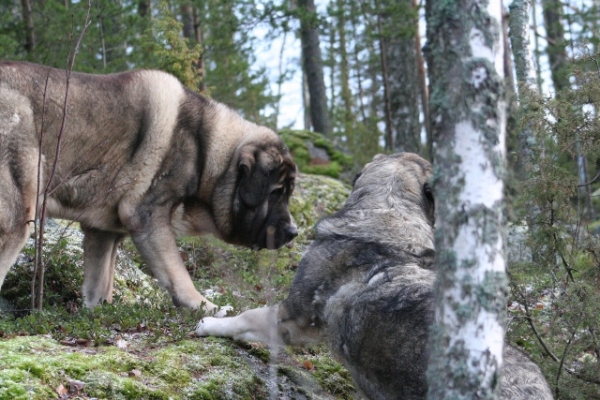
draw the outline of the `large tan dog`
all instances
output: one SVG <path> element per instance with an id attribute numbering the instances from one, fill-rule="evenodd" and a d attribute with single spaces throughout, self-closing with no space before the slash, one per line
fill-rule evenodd
<path id="1" fill-rule="evenodd" d="M 235 317 L 219 319 L 205 318 L 197 325 L 196 334 L 232 337 L 239 340 L 256 341 L 278 345 L 300 345 L 317 342 L 325 342 L 334 355 L 347 367 L 359 389 L 369 399 L 424 400 L 427 392 L 428 333 L 434 317 L 434 249 L 433 238 L 434 202 L 428 182 L 431 174 L 431 164 L 415 154 L 403 153 L 390 156 L 376 156 L 355 181 L 354 188 L 343 209 L 319 222 L 316 227 L 316 238 L 301 261 L 287 298 L 281 303 L 274 306 L 249 310 Z M 500 400 L 550 400 L 552 394 L 539 368 L 523 354 L 511 346 L 506 346 L 504 353 L 504 373 L 500 382 Z"/>
<path id="2" fill-rule="evenodd" d="M 161 285 L 168 290 L 176 304 L 196 308 L 203 305 L 207 312 L 217 307 L 196 291 L 179 255 L 174 237 L 184 235 L 212 234 L 230 243 L 257 248 L 277 248 L 291 241 L 298 234 L 288 209 L 288 201 L 294 186 L 296 168 L 285 146 L 273 131 L 246 121 L 223 105 L 200 96 L 186 89 L 171 75 L 157 71 L 137 71 L 108 75 L 71 74 L 65 115 L 66 71 L 27 63 L 0 61 L 0 286 L 28 237 L 35 215 L 37 197 L 48 187 L 48 216 L 78 221 L 84 233 L 84 276 L 83 293 L 88 307 L 112 299 L 113 279 L 117 245 L 128 234 Z M 38 158 L 41 164 L 38 190 Z"/>

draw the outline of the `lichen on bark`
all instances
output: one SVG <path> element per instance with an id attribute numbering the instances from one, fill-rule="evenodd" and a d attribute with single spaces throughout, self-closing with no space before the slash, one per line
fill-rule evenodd
<path id="1" fill-rule="evenodd" d="M 431 334 L 430 368 L 428 372 L 430 399 L 450 398 L 454 399 L 493 398 L 498 382 L 498 372 L 502 361 L 503 335 L 507 290 L 504 256 L 504 212 L 503 197 L 505 122 L 501 36 L 501 5 L 499 1 L 442 0 L 427 2 L 428 43 L 426 53 L 432 90 L 430 114 L 434 140 L 434 173 L 432 181 L 436 198 L 436 239 L 438 278 L 436 285 L 436 318 Z"/>

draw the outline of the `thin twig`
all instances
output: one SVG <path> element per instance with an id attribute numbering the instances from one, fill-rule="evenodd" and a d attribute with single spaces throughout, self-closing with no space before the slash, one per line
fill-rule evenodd
<path id="1" fill-rule="evenodd" d="M 39 142 L 38 153 L 38 163 L 37 180 L 36 199 L 34 225 L 34 245 L 35 251 L 33 275 L 31 285 L 31 308 L 35 308 L 36 279 L 39 267 L 43 259 L 43 247 L 38 236 L 38 226 L 36 222 L 38 219 L 40 210 L 39 203 L 40 198 L 39 195 L 42 183 L 42 167 L 43 151 L 42 151 L 45 128 L 46 112 L 46 108 L 47 104 L 46 99 L 50 70 L 48 70 L 46 76 L 42 102 L 42 111 Z"/>
<path id="2" fill-rule="evenodd" d="M 67 107 L 70 79 L 76 56 L 84 34 L 91 22 L 89 18 L 92 4 L 92 0 L 88 0 L 88 6 L 84 24 L 76 43 L 72 53 L 66 74 L 66 78 L 65 95 L 63 105 L 63 114 L 60 129 L 57 138 L 56 150 L 51 172 L 46 183 L 44 190 L 40 222 L 39 241 L 38 240 L 39 250 L 35 257 L 42 257 L 43 248 L 44 228 L 46 218 L 47 206 L 47 199 L 50 191 L 50 187 L 54 178 L 60 155 L 62 141 L 67 115 Z M 43 262 L 40 262 L 38 272 L 38 280 L 37 307 L 40 311 L 43 305 L 44 285 L 44 278 L 45 268 Z"/>
<path id="3" fill-rule="evenodd" d="M 600 170 L 599 170 L 592 180 L 588 182 L 584 183 L 578 185 L 578 187 L 588 186 L 595 182 L 600 176 Z"/>
<path id="4" fill-rule="evenodd" d="M 572 340 L 575 335 L 575 331 L 574 330 L 566 345 L 562 355 L 556 377 L 556 382 L 555 389 L 556 397 L 559 398 L 559 381 L 563 368 L 565 359 L 569 348 L 572 342 Z"/>
<path id="5" fill-rule="evenodd" d="M 527 300 L 523 293 L 517 285 L 513 285 L 513 287 L 523 302 L 523 305 L 525 310 L 526 318 L 535 336 L 547 355 L 551 357 L 555 362 L 559 362 L 559 358 L 551 351 L 539 333 L 533 321 L 528 305 Z"/>

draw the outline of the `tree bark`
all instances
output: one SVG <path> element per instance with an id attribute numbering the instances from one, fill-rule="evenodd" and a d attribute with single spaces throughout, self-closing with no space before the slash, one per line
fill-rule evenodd
<path id="1" fill-rule="evenodd" d="M 308 83 L 307 74 L 303 66 L 302 71 L 302 90 L 303 110 L 304 108 L 303 117 L 303 125 L 305 130 L 311 130 L 312 126 L 310 97 Z"/>
<path id="2" fill-rule="evenodd" d="M 34 24 L 32 12 L 31 1 L 29 0 L 21 0 L 23 17 L 23 20 L 25 24 L 25 48 L 28 53 L 30 53 L 35 49 L 36 45 L 36 41 L 34 28 Z"/>
<path id="3" fill-rule="evenodd" d="M 519 90 L 526 88 L 530 90 L 537 91 L 536 82 L 536 72 L 533 65 L 533 59 L 529 44 L 529 26 L 530 0 L 513 0 L 509 7 L 510 11 L 510 17 L 509 21 L 510 29 L 510 39 L 514 56 L 514 62 Z"/>
<path id="4" fill-rule="evenodd" d="M 186 1 L 181 4 L 180 9 L 182 24 L 182 29 L 184 37 L 190 40 L 195 40 L 194 24 L 194 20 L 193 9 L 191 3 Z"/>
<path id="5" fill-rule="evenodd" d="M 501 37 L 501 21 L 502 9 L 500 0 L 492 0 L 483 3 L 473 0 L 432 0 L 426 5 L 427 37 L 426 55 L 431 86 L 430 97 L 431 124 L 435 142 L 433 188 L 438 202 L 436 206 L 436 264 L 439 269 L 436 285 L 436 303 L 435 320 L 430 337 L 431 349 L 428 374 L 428 399 L 494 399 L 497 392 L 504 344 L 505 311 L 508 288 L 505 267 L 503 176 L 505 165 L 505 103 L 503 99 L 503 59 Z"/>
<path id="6" fill-rule="evenodd" d="M 330 134 L 332 129 L 327 106 L 326 90 L 324 82 L 323 69 L 323 62 L 320 48 L 320 44 L 318 22 L 318 18 L 315 7 L 314 0 L 298 0 L 298 11 L 300 16 L 302 52 L 302 56 L 310 100 L 310 113 L 313 129 L 317 132 L 325 134 Z"/>
<path id="7" fill-rule="evenodd" d="M 141 17 L 145 17 L 150 16 L 151 6 L 151 1 L 149 0 L 139 0 L 138 3 L 138 13 Z"/>
<path id="8" fill-rule="evenodd" d="M 534 42 L 533 55 L 535 62 L 535 68 L 537 80 L 536 79 L 537 90 L 540 95 L 543 95 L 542 85 L 541 70 L 541 63 L 540 58 L 541 52 L 539 42 L 537 14 L 536 6 L 537 0 L 531 2 L 532 29 L 534 33 Z"/>
<path id="9" fill-rule="evenodd" d="M 430 123 L 429 100 L 429 94 L 427 84 L 425 61 L 424 60 L 421 48 L 422 48 L 420 39 L 419 26 L 419 18 L 417 18 L 415 22 L 416 35 L 415 46 L 415 50 L 417 57 L 417 64 L 419 76 L 420 87 L 421 103 L 424 120 L 424 126 L 426 134 L 426 139 L 425 150 L 421 154 L 432 160 L 433 151 L 432 146 L 433 141 Z M 418 0 L 413 0 L 413 5 L 417 10 L 419 6 Z"/>
<path id="10" fill-rule="evenodd" d="M 385 146 L 387 150 L 393 150 L 395 147 L 395 138 L 393 132 L 392 111 L 390 93 L 390 84 L 388 60 L 387 41 L 384 36 L 381 12 L 379 1 L 376 0 L 377 33 L 379 37 L 379 41 L 381 65 L 381 72 L 383 83 L 384 98 L 385 142 Z"/>
<path id="11" fill-rule="evenodd" d="M 513 0 L 509 7 L 510 11 L 510 17 L 509 21 L 510 29 L 510 37 L 516 73 L 519 98 L 523 98 L 528 90 L 537 93 L 537 82 L 536 73 L 533 63 L 533 56 L 530 49 L 529 42 L 529 28 L 530 0 Z M 525 179 L 525 166 L 532 164 L 532 148 L 535 144 L 535 139 L 530 127 L 526 125 L 519 130 L 517 136 L 517 141 L 518 145 L 516 151 L 518 156 L 517 169 L 517 174 L 522 180 Z"/>
<path id="12" fill-rule="evenodd" d="M 343 123 L 346 136 L 353 134 L 351 131 L 355 121 L 354 117 L 353 108 L 352 93 L 350 87 L 350 78 L 346 37 L 346 21 L 344 0 L 337 0 L 336 2 L 338 15 L 337 16 L 337 26 L 339 38 L 339 57 L 340 81 L 343 112 Z"/>
<path id="13" fill-rule="evenodd" d="M 350 4 L 350 20 L 352 32 L 354 33 L 353 60 L 356 73 L 356 79 L 358 92 L 357 95 L 358 104 L 357 105 L 361 118 L 362 124 L 368 124 L 366 108 L 365 104 L 366 94 L 363 84 L 363 69 L 364 67 L 360 57 L 361 46 L 358 45 L 358 35 L 360 22 L 358 21 L 359 9 L 356 1 L 352 1 Z M 368 21 L 364 21 L 364 25 L 365 29 L 368 29 Z M 376 131 L 373 131 L 374 136 Z"/>
<path id="14" fill-rule="evenodd" d="M 546 50 L 550 64 L 550 70 L 556 94 L 569 86 L 569 80 L 567 64 L 566 42 L 564 36 L 564 29 L 562 23 L 562 2 L 559 0 L 542 0 L 543 13 L 548 43 Z"/>
<path id="15" fill-rule="evenodd" d="M 419 105 L 420 99 L 419 73 L 417 57 L 418 15 L 417 10 L 413 5 L 413 0 L 394 0 L 393 4 L 394 11 L 384 13 L 382 39 L 386 42 L 385 47 L 388 70 L 389 95 L 392 130 L 394 138 L 393 151 L 398 152 L 405 152 L 421 153 L 421 124 L 419 119 L 420 113 Z M 398 17 L 396 9 L 402 10 L 402 23 L 406 27 L 399 29 L 393 29 L 392 26 L 399 24 Z"/>
<path id="16" fill-rule="evenodd" d="M 206 71 L 204 59 L 204 55 L 205 51 L 204 46 L 204 33 L 198 13 L 197 7 L 193 7 L 193 24 L 194 36 L 196 43 L 201 46 L 201 53 L 197 64 L 197 68 L 200 72 L 201 78 L 199 89 L 201 93 L 206 93 L 206 89 L 205 76 Z"/>

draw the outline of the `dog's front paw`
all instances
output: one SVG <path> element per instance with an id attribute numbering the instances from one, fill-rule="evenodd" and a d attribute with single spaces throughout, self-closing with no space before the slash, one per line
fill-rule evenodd
<path id="1" fill-rule="evenodd" d="M 214 336 L 218 326 L 220 322 L 219 318 L 211 317 L 206 317 L 199 321 L 196 327 L 195 331 L 195 335 L 200 337 L 209 336 Z"/>
<path id="2" fill-rule="evenodd" d="M 228 305 L 220 307 L 216 310 L 213 316 L 216 318 L 223 318 L 227 316 L 230 311 L 233 311 L 234 308 L 232 306 Z"/>

